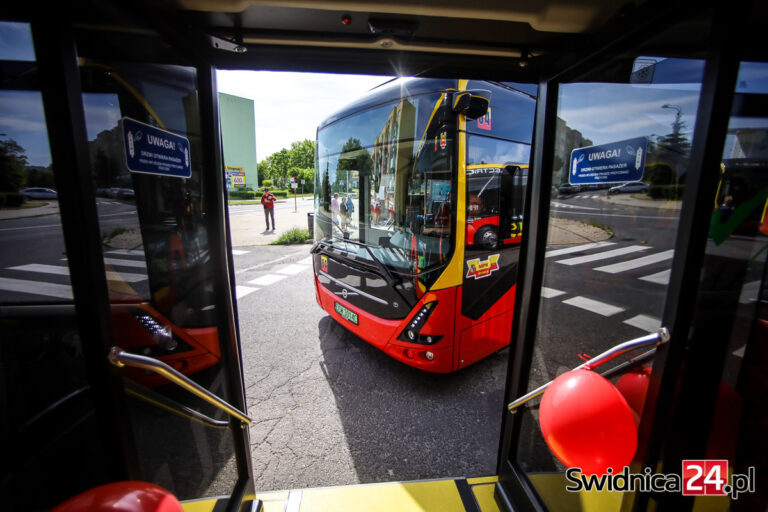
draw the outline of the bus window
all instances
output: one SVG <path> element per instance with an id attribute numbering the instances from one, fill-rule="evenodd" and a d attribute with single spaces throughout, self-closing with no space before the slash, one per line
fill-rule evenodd
<path id="1" fill-rule="evenodd" d="M 768 94 L 768 66 L 764 63 L 741 62 L 730 121 L 724 147 L 721 178 L 710 223 L 710 238 L 707 245 L 699 287 L 700 327 L 706 336 L 728 340 L 727 350 L 710 371 L 721 375 L 706 452 L 706 459 L 727 460 L 733 473 L 748 473 L 750 467 L 760 467 L 765 464 L 766 440 L 748 428 L 740 430 L 740 426 L 765 422 L 766 382 L 764 378 L 768 336 L 768 286 L 766 279 L 768 233 L 765 227 L 765 212 L 768 201 L 768 111 L 765 107 L 765 99 Z M 737 500 L 743 510 L 760 508 L 767 496 L 758 486 L 757 493 L 742 494 Z M 701 496 L 696 501 L 708 501 Z"/>
<path id="2" fill-rule="evenodd" d="M 0 21 L 0 64 L 3 70 L 0 89 L 0 291 L 0 442 L 3 447 L 3 463 L 0 469 L 0 501 L 7 510 L 47 510 L 72 494 L 101 483 L 106 468 L 101 458 L 105 448 L 100 441 L 98 420 L 93 413 L 94 401 L 78 328 L 56 190 L 56 173 L 67 172 L 53 167 L 41 92 L 28 85 L 37 83 L 37 68 L 29 24 Z M 66 418 L 68 429 L 61 428 L 61 418 Z M 78 471 L 72 471 L 72 461 L 78 461 Z"/>
<path id="3" fill-rule="evenodd" d="M 639 193 L 607 195 L 599 176 L 606 176 L 608 181 L 623 181 L 617 167 L 592 165 L 596 186 L 579 188 L 579 194 L 550 200 L 549 227 L 538 321 L 527 390 L 532 390 L 582 363 L 582 358 L 593 357 L 623 341 L 633 339 L 660 329 L 681 208 L 680 192 L 684 186 L 700 92 L 700 76 L 693 82 L 636 85 L 632 83 L 617 83 L 612 77 L 623 68 L 620 60 L 603 70 L 559 86 L 553 164 L 551 169 L 553 186 L 570 182 L 577 159 L 570 160 L 575 149 L 596 148 L 587 161 L 598 162 L 600 149 L 619 145 L 622 153 L 648 184 Z M 587 510 L 594 506 L 607 510 L 621 510 L 621 500 L 610 506 L 594 502 L 594 493 L 566 493 L 565 469 L 573 465 L 553 454 L 541 432 L 537 406 L 522 410 L 520 437 L 517 447 L 517 461 L 550 510 Z M 635 462 L 644 459 L 646 441 L 641 435 L 633 447 Z M 640 417 L 645 403 L 644 396 L 632 400 L 633 411 Z M 632 373 L 643 379 L 651 369 L 638 363 Z M 631 143 L 637 139 L 646 144 L 642 160 Z M 616 382 L 624 375 L 614 373 L 611 378 Z"/>
<path id="4" fill-rule="evenodd" d="M 92 170 L 116 344 L 127 352 L 159 359 L 227 401 L 221 359 L 222 350 L 217 328 L 219 311 L 214 307 L 211 259 L 204 196 L 214 190 L 203 178 L 202 154 L 197 97 L 196 69 L 188 67 L 106 61 L 89 58 L 94 41 L 83 36 L 84 44 L 78 46 L 83 53 L 80 63 L 84 108 Z M 159 376 L 125 367 L 123 373 L 142 479 L 165 487 L 181 498 L 198 496 L 216 482 L 221 494 L 228 494 L 234 484 L 233 478 L 218 476 L 231 457 L 230 436 L 223 413 L 176 388 Z M 189 167 L 189 174 L 175 175 L 164 168 L 129 168 L 130 150 L 149 138 L 182 137 L 188 142 L 188 153 L 177 157 Z M 186 406 L 196 413 L 179 414 Z M 175 153 L 163 156 L 173 160 Z M 157 436 L 159 430 L 170 434 Z"/>

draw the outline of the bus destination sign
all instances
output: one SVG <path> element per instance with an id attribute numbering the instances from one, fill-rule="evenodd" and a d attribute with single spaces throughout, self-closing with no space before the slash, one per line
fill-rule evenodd
<path id="1" fill-rule="evenodd" d="M 647 137 L 639 137 L 596 146 L 575 149 L 571 152 L 569 182 L 575 184 L 621 183 L 642 180 L 646 155 Z"/>
<path id="2" fill-rule="evenodd" d="M 122 120 L 124 150 L 128 169 L 132 172 L 174 177 L 189 178 L 191 174 L 190 153 L 190 145 L 187 138 L 159 128 L 125 117 Z"/>

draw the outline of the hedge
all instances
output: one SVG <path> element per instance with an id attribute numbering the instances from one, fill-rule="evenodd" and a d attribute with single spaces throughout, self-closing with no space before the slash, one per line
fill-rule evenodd
<path id="1" fill-rule="evenodd" d="M 6 207 L 11 208 L 20 207 L 25 201 L 25 196 L 19 193 L 15 192 L 0 192 L 0 207 Z"/>
<path id="2" fill-rule="evenodd" d="M 684 191 L 684 186 L 680 185 L 650 185 L 648 192 L 648 194 L 651 198 L 658 199 L 670 199 L 674 200 L 681 199 Z"/>

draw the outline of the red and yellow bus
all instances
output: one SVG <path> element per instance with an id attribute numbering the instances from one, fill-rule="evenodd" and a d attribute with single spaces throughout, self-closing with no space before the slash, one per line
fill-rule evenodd
<path id="1" fill-rule="evenodd" d="M 536 90 L 536 86 L 466 80 L 398 79 L 328 118 L 318 128 L 315 198 L 314 265 L 318 304 L 351 331 L 401 362 L 432 372 L 445 373 L 457 371 L 508 345 L 510 337 L 525 189 L 527 181 Z M 345 214 L 338 206 L 352 196 L 357 204 L 352 214 Z"/>

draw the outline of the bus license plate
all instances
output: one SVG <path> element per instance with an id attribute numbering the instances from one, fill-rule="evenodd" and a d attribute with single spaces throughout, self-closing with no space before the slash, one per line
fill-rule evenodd
<path id="1" fill-rule="evenodd" d="M 340 304 L 334 301 L 334 308 L 337 313 L 347 320 L 358 326 L 358 315 Z"/>

